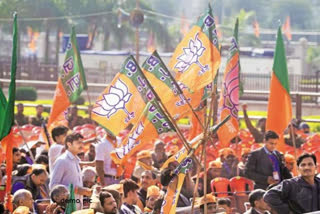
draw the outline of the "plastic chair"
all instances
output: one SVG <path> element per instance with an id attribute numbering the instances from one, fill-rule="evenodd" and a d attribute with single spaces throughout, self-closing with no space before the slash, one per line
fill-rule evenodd
<path id="1" fill-rule="evenodd" d="M 237 176 L 230 179 L 230 187 L 232 192 L 236 195 L 245 195 L 254 189 L 254 182 L 251 180 L 243 177 Z"/>
<path id="2" fill-rule="evenodd" d="M 230 182 L 227 178 L 219 177 L 211 180 L 211 186 L 212 194 L 215 194 L 216 197 L 228 197 L 228 196 L 230 192 Z"/>

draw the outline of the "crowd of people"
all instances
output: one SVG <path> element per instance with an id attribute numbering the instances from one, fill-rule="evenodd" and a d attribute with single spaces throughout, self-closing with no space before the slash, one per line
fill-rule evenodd
<path id="1" fill-rule="evenodd" d="M 126 130 L 122 136 L 115 137 L 105 132 L 104 136 L 86 142 L 83 135 L 76 131 L 76 127 L 88 123 L 92 123 L 91 119 L 79 117 L 75 106 L 70 109 L 68 127 L 60 125 L 53 128 L 50 134 L 54 143 L 49 147 L 39 142 L 26 149 L 22 146 L 13 148 L 12 201 L 14 209 L 13 213 L 43 213 L 52 214 L 65 213 L 69 203 L 76 203 L 76 213 L 132 214 L 149 213 L 160 213 L 170 183 L 175 176 L 173 172 L 179 165 L 174 156 L 182 148 L 182 144 L 177 137 L 171 137 L 155 139 L 152 150 L 142 150 L 129 160 L 125 166 L 115 165 L 110 155 L 113 150 L 130 131 Z M 177 213 L 191 213 L 194 199 L 194 213 L 204 213 L 205 204 L 207 204 L 207 213 L 279 213 L 302 213 L 320 210 L 320 178 L 316 177 L 317 169 L 317 160 L 315 155 L 310 153 L 302 153 L 296 160 L 292 154 L 282 153 L 276 150 L 280 138 L 275 132 L 265 129 L 265 119 L 258 120 L 257 126 L 253 126 L 247 114 L 247 106 L 243 104 L 244 119 L 248 130 L 244 133 L 253 141 L 244 146 L 245 138 L 239 132 L 239 139 L 228 148 L 219 148 L 219 139 L 214 134 L 208 144 L 207 153 L 207 171 L 195 164 L 187 173 L 177 203 Z M 231 186 L 226 189 L 227 193 L 221 197 L 215 183 L 223 178 L 229 182 L 234 178 L 245 178 L 255 186 L 246 185 L 244 189 L 248 208 L 244 209 L 236 205 Z M 293 120 L 292 124 L 294 133 L 289 132 L 285 133 L 285 143 L 290 147 L 294 138 L 298 148 L 302 147 L 311 135 L 309 126 L 305 123 L 299 123 Z M 23 105 L 18 103 L 15 118 L 17 125 L 31 124 L 35 126 L 41 126 L 46 119 L 42 117 L 44 107 L 40 105 L 36 107 L 36 116 L 28 118 L 23 113 Z M 6 165 L 5 160 L 1 164 L 0 176 L 2 185 L 6 185 Z M 0 212 L 5 213 L 4 200 Z M 74 195 L 73 201 L 69 198 Z"/>

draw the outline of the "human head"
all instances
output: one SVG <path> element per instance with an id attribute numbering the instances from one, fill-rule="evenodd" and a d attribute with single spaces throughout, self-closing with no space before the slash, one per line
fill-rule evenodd
<path id="1" fill-rule="evenodd" d="M 14 147 L 12 151 L 13 151 L 13 158 L 12 156 L 13 160 L 13 164 L 19 164 L 21 160 L 21 153 L 19 149 L 15 147 Z"/>
<path id="2" fill-rule="evenodd" d="M 223 208 L 224 209 L 226 214 L 230 214 L 232 213 L 231 200 L 228 198 L 219 198 L 217 202 L 218 204 L 218 209 L 221 208 Z"/>
<path id="3" fill-rule="evenodd" d="M 200 213 L 204 213 L 204 205 L 206 201 L 207 204 L 207 213 L 210 214 L 216 213 L 217 209 L 216 198 L 211 194 L 207 194 L 205 198 L 204 199 L 204 195 L 201 199 L 200 202 Z"/>
<path id="4" fill-rule="evenodd" d="M 152 157 L 150 151 L 146 150 L 144 150 L 140 151 L 137 155 L 137 160 L 150 166 L 152 165 Z"/>
<path id="5" fill-rule="evenodd" d="M 222 163 L 220 161 L 216 160 L 209 162 L 208 170 L 208 174 L 207 172 L 209 178 L 212 179 L 218 177 L 222 176 L 221 175 L 222 167 Z"/>
<path id="6" fill-rule="evenodd" d="M 248 158 L 249 155 L 251 150 L 248 148 L 243 148 L 241 152 L 241 161 L 245 164 L 247 162 Z"/>
<path id="7" fill-rule="evenodd" d="M 20 206 L 25 206 L 29 208 L 31 210 L 33 210 L 33 204 L 34 200 L 33 200 L 31 192 L 25 189 L 20 189 L 14 193 L 12 201 L 15 208 L 19 207 Z"/>
<path id="8" fill-rule="evenodd" d="M 32 182 L 37 186 L 40 186 L 46 184 L 47 178 L 48 180 L 48 175 L 45 169 L 43 168 L 35 167 L 37 168 L 32 169 L 31 176 L 30 174 Z"/>
<path id="9" fill-rule="evenodd" d="M 148 186 L 147 192 L 146 203 L 146 207 L 151 208 L 149 209 L 153 209 L 155 205 L 156 200 L 158 199 L 160 195 L 160 191 L 159 187 L 158 187 L 154 185 L 153 185 L 149 187 Z"/>
<path id="10" fill-rule="evenodd" d="M 40 155 L 36 158 L 35 163 L 37 164 L 41 164 L 45 166 L 46 166 L 47 169 L 49 165 L 48 162 L 48 157 L 44 155 Z"/>
<path id="11" fill-rule="evenodd" d="M 287 167 L 289 171 L 292 171 L 294 167 L 295 161 L 295 159 L 293 155 L 289 154 L 285 154 L 284 157 L 285 162 L 285 166 Z"/>
<path id="12" fill-rule="evenodd" d="M 110 193 L 106 191 L 101 191 L 99 195 L 99 199 L 104 212 L 104 214 L 116 214 L 117 212 L 117 205 L 116 201 Z"/>
<path id="13" fill-rule="evenodd" d="M 65 138 L 69 129 L 67 127 L 63 126 L 58 126 L 54 128 L 53 129 L 51 133 L 52 137 L 54 141 L 61 144 L 64 143 Z"/>
<path id="14" fill-rule="evenodd" d="M 140 180 L 141 184 L 141 188 L 145 190 L 154 183 L 155 176 L 154 173 L 153 174 L 151 170 L 147 170 L 142 172 Z"/>
<path id="15" fill-rule="evenodd" d="M 75 105 L 71 107 L 71 114 L 72 116 L 76 116 L 78 113 L 78 109 L 76 105 Z"/>
<path id="16" fill-rule="evenodd" d="M 43 113 L 44 109 L 43 105 L 40 104 L 36 106 L 36 113 L 37 115 L 41 115 Z"/>
<path id="17" fill-rule="evenodd" d="M 130 179 L 126 179 L 120 182 L 123 184 L 124 197 L 124 200 L 131 205 L 136 204 L 138 200 L 138 196 L 137 191 L 139 189 L 139 185 L 138 187 L 137 183 Z"/>
<path id="18" fill-rule="evenodd" d="M 309 134 L 310 132 L 310 128 L 308 124 L 304 122 L 300 124 L 299 127 L 305 134 Z"/>
<path id="19" fill-rule="evenodd" d="M 87 167 L 82 170 L 83 186 L 86 187 L 90 188 L 95 184 L 96 178 L 96 174 L 97 176 L 95 168 L 91 167 Z"/>
<path id="20" fill-rule="evenodd" d="M 70 134 L 66 136 L 65 141 L 65 145 L 66 149 L 72 153 L 72 154 L 76 155 L 82 152 L 83 146 L 83 141 L 82 143 L 83 136 L 81 134 L 73 132 L 73 133 Z"/>
<path id="21" fill-rule="evenodd" d="M 303 153 L 305 154 L 300 155 L 297 160 L 298 171 L 299 171 L 302 177 L 314 177 L 316 173 L 316 169 L 317 163 L 316 156 L 313 154 L 307 153 Z"/>
<path id="22" fill-rule="evenodd" d="M 104 191 L 109 192 L 113 197 L 115 199 L 117 206 L 117 207 L 119 210 L 122 204 L 122 197 L 123 193 L 122 192 L 123 190 L 120 191 L 115 189 L 110 189 L 112 185 L 111 185 L 101 190 Z M 121 184 L 115 184 L 118 185 L 123 185 Z"/>
<path id="23" fill-rule="evenodd" d="M 24 105 L 22 103 L 18 103 L 17 106 L 17 113 L 19 114 L 23 114 L 24 109 Z"/>
<path id="24" fill-rule="evenodd" d="M 53 202 L 56 203 L 64 209 L 66 208 L 67 202 L 66 204 L 68 197 L 69 199 L 69 192 L 67 188 L 63 185 L 57 185 L 53 187 L 50 193 L 50 197 Z"/>
<path id="25" fill-rule="evenodd" d="M 270 130 L 265 133 L 265 147 L 271 152 L 275 150 L 277 145 L 277 140 L 278 142 L 279 136 L 273 131 Z"/>
<path id="26" fill-rule="evenodd" d="M 165 145 L 163 141 L 159 140 L 158 139 L 155 143 L 154 148 L 155 153 L 157 154 L 161 154 L 165 153 Z"/>
<path id="27" fill-rule="evenodd" d="M 224 148 L 219 150 L 220 161 L 223 163 L 224 163 L 229 155 L 231 155 L 235 156 L 235 151 L 233 149 L 229 148 Z"/>
<path id="28" fill-rule="evenodd" d="M 263 198 L 263 196 L 266 192 L 265 190 L 259 189 L 254 189 L 249 195 L 249 200 L 251 207 L 264 211 L 269 209 L 268 205 L 266 203 Z"/>

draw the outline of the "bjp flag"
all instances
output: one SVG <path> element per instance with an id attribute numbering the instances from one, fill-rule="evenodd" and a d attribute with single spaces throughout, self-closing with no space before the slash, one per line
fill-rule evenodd
<path id="1" fill-rule="evenodd" d="M 93 108 L 91 116 L 97 122 L 115 136 L 119 134 L 119 132 L 131 124 L 136 124 L 147 103 L 155 97 L 152 91 L 148 86 L 147 81 L 135 60 L 131 55 L 125 61 L 119 73 L 115 77 L 110 84 L 98 98 Z"/>
<path id="2" fill-rule="evenodd" d="M 238 18 L 235 25 L 234 34 L 229 51 L 227 63 L 224 74 L 223 85 L 222 85 L 220 97 L 218 109 L 218 122 L 222 121 L 226 116 L 231 115 L 231 119 L 224 124 L 218 131 L 219 140 L 223 147 L 228 147 L 230 142 L 233 138 L 237 136 L 239 129 L 238 119 L 239 101 L 239 88 L 240 66 L 239 55 L 240 53 L 237 39 L 238 37 Z"/>
<path id="3" fill-rule="evenodd" d="M 201 97 L 198 92 L 191 92 L 188 87 L 181 83 L 176 81 L 170 73 L 157 52 L 158 51 L 154 51 L 152 55 L 148 57 L 142 66 L 142 70 L 144 74 L 150 83 L 153 87 L 155 91 L 159 96 L 162 102 L 166 107 L 173 118 L 176 119 L 183 117 L 187 113 L 191 111 L 189 106 L 185 99 L 186 98 L 193 108 L 197 107 L 201 101 Z M 203 89 L 200 90 L 203 91 Z"/>
<path id="4" fill-rule="evenodd" d="M 274 57 L 273 70 L 271 78 L 269 99 L 268 106 L 268 111 L 266 125 L 266 129 L 274 131 L 280 136 L 280 142 L 278 145 L 278 149 L 284 152 L 284 147 L 283 134 L 285 130 L 288 126 L 292 118 L 292 107 L 291 103 L 289 82 L 285 51 L 282 35 L 281 29 L 279 26 L 277 36 L 276 47 Z"/>
<path id="5" fill-rule="evenodd" d="M 199 20 L 192 28 L 177 47 L 170 61 L 169 66 L 176 74 L 176 79 L 190 89 L 196 91 L 203 88 L 207 85 L 212 82 L 216 74 L 220 64 L 221 58 L 220 54 L 217 34 L 214 17 L 210 5 L 207 13 L 200 17 Z"/>
<path id="6" fill-rule="evenodd" d="M 48 128 L 55 121 L 60 118 L 61 118 L 63 114 L 71 104 L 71 103 L 76 101 L 79 97 L 82 91 L 87 89 L 87 85 L 84 70 L 77 43 L 76 35 L 74 27 L 72 27 L 69 44 L 68 44 L 66 52 L 65 60 L 63 64 L 63 67 L 60 72 L 58 81 L 55 92 L 53 104 L 48 122 Z"/>
<path id="7" fill-rule="evenodd" d="M 182 160 L 178 167 L 173 171 L 174 176 L 175 175 L 169 184 L 166 194 L 163 201 L 161 209 L 161 213 L 166 214 L 175 214 L 178 201 L 181 190 L 185 177 L 187 173 L 191 168 L 193 163 L 192 158 L 188 157 L 186 157 L 186 158 Z"/>
<path id="8" fill-rule="evenodd" d="M 156 139 L 160 134 L 165 133 L 170 131 L 174 131 L 173 126 L 156 101 L 152 99 L 146 106 L 139 120 L 132 129 L 127 138 L 123 141 L 122 145 L 111 152 L 111 157 L 115 163 L 121 165 L 125 164 L 127 159 L 141 150 L 143 150 L 148 143 L 154 139 Z"/>

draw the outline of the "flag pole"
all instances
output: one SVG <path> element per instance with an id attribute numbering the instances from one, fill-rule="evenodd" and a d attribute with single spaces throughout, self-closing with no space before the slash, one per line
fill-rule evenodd
<path id="1" fill-rule="evenodd" d="M 171 124 L 175 129 L 180 139 L 182 140 L 183 144 L 189 153 L 192 149 L 183 135 L 177 125 L 175 121 L 172 117 L 167 109 L 163 104 L 160 98 L 153 88 L 150 83 L 142 71 L 141 73 L 142 77 L 146 80 L 146 83 L 152 92 L 158 102 L 160 107 L 164 112 L 168 118 Z M 200 167 L 201 165 L 201 164 L 195 155 L 193 155 L 193 156 Z M 136 65 L 139 66 L 134 58 L 135 57 L 132 57 Z M 139 69 L 141 70 L 140 67 Z"/>
<path id="2" fill-rule="evenodd" d="M 48 130 L 46 126 L 45 121 L 42 121 L 42 127 L 44 130 L 45 135 L 47 139 L 49 146 L 48 144 L 49 148 L 51 145 L 51 141 L 49 135 L 50 137 Z"/>
<path id="3" fill-rule="evenodd" d="M 26 139 L 22 131 L 21 130 L 20 126 L 19 125 L 15 119 L 15 124 L 16 122 L 17 126 L 19 133 L 21 136 L 25 145 L 29 151 L 31 159 L 32 159 L 33 163 L 35 163 L 35 159 L 30 148 L 29 147 L 26 141 Z"/>
<path id="4" fill-rule="evenodd" d="M 174 85 L 178 91 L 178 94 L 182 96 L 183 100 L 187 103 L 193 114 L 195 116 L 202 128 L 203 131 L 205 127 L 204 126 L 201 121 L 199 117 L 196 113 L 188 100 L 184 94 L 182 90 L 175 79 L 170 72 L 163 61 L 162 60 L 156 50 L 155 50 L 153 54 L 157 56 L 157 57 L 163 65 L 166 70 L 167 73 L 170 78 L 170 80 L 172 80 Z"/>

